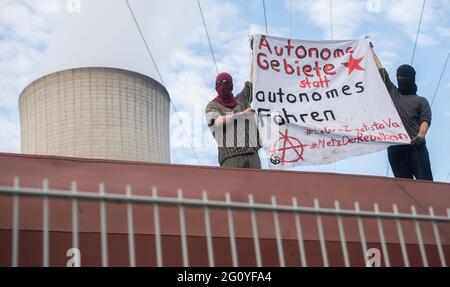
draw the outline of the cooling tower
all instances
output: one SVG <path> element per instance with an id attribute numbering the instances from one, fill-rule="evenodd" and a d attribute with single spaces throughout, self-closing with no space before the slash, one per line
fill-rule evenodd
<path id="1" fill-rule="evenodd" d="M 27 154 L 55 155 L 62 156 L 167 163 L 170 163 L 169 142 L 169 108 L 170 100 L 167 90 L 155 80 L 139 73 L 113 68 L 88 67 L 65 70 L 44 76 L 30 83 L 22 92 L 19 99 L 21 130 L 21 152 Z"/>

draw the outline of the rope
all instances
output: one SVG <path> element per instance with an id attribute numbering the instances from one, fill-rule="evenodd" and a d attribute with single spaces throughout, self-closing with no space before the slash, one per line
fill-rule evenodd
<path id="1" fill-rule="evenodd" d="M 268 29 L 267 18 L 266 11 L 265 0 L 262 0 L 264 13 L 265 27 L 266 35 L 268 35 Z"/>
<path id="2" fill-rule="evenodd" d="M 333 17 L 332 8 L 332 0 L 329 1 L 330 9 L 329 8 L 330 12 L 330 35 L 332 41 L 333 39 L 333 19 L 332 15 Z"/>
<path id="3" fill-rule="evenodd" d="M 289 23 L 290 32 L 289 34 L 291 39 L 292 37 L 292 25 L 293 21 L 292 16 L 292 5 L 291 0 L 289 0 Z"/>
<path id="4" fill-rule="evenodd" d="M 411 65 L 413 64 L 415 55 L 416 48 L 420 31 L 423 15 L 424 10 L 426 2 L 426 0 L 423 0 L 423 3 L 420 18 L 418 27 L 416 37 L 411 60 Z"/>
<path id="5" fill-rule="evenodd" d="M 431 106 L 433 105 L 435 98 L 439 89 L 440 84 L 443 76 L 446 69 L 447 64 L 450 56 L 450 52 L 449 52 L 446 59 L 444 66 L 442 71 L 438 82 L 437 85 L 436 89 L 431 102 Z"/>
<path id="6" fill-rule="evenodd" d="M 203 13 L 202 8 L 200 2 L 200 0 L 197 0 L 198 5 L 202 20 L 205 31 L 207 38 L 207 39 L 211 53 L 214 63 L 217 74 L 219 73 L 218 67 L 217 64 L 214 53 L 210 39 L 206 24 Z"/>
<path id="7" fill-rule="evenodd" d="M 126 3 L 131 14 L 135 24 L 144 43 L 147 51 L 151 59 L 159 77 L 162 84 L 165 88 L 165 84 L 162 76 L 159 70 L 155 60 L 151 52 L 148 44 L 141 30 L 138 22 L 128 1 L 129 0 L 126 0 Z M 178 114 L 178 110 L 176 108 L 174 103 L 169 94 L 169 100 L 177 117 L 184 134 L 188 140 L 193 153 L 197 161 L 198 165 L 200 165 L 200 162 L 191 141 L 189 141 L 189 137 L 188 137 L 183 125 L 181 119 Z"/>

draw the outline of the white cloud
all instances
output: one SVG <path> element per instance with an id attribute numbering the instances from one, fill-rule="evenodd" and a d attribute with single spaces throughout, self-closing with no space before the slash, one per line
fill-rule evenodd
<path id="1" fill-rule="evenodd" d="M 402 44 L 400 39 L 396 38 L 390 38 L 386 37 L 385 33 L 377 31 L 373 31 L 366 33 L 370 36 L 370 40 L 374 45 L 374 47 L 384 66 L 388 69 L 394 68 L 395 64 L 400 60 L 399 52 L 400 54 L 402 51 Z"/>
<path id="2" fill-rule="evenodd" d="M 21 2 L 0 0 L 1 14 L 0 37 L 0 86 L 7 92 L 0 95 L 0 107 L 6 108 L 12 113 L 17 113 L 17 99 L 22 88 L 36 77 L 62 69 L 84 66 L 111 66 L 137 71 L 159 80 L 124 0 L 114 0 L 82 1 L 80 13 L 68 13 L 63 5 L 65 1 L 45 1 L 29 0 Z M 179 111 L 187 113 L 195 121 L 202 120 L 204 106 L 215 94 L 213 87 L 215 72 L 197 5 L 189 1 L 166 0 L 162 1 L 147 1 L 129 0 L 134 12 L 166 83 L 168 89 Z M 202 1 L 204 13 L 220 69 L 229 71 L 236 78 L 236 90 L 240 89 L 242 84 L 248 76 L 249 62 L 247 39 L 249 31 L 241 19 L 238 6 L 232 3 L 217 1 Z M 9 141 L 14 147 L 0 146 L 0 150 L 19 150 L 19 129 L 11 135 L 11 129 L 18 126 L 18 118 L 11 120 L 0 118 L 0 134 L 8 135 Z M 212 158 L 216 162 L 217 152 L 215 147 L 208 152 L 202 151 L 201 161 L 210 163 Z M 192 161 L 191 153 L 184 148 L 184 152 L 176 151 L 178 162 Z M 171 121 L 172 132 L 179 124 L 176 118 Z M 199 109 L 193 112 L 192 103 L 200 105 Z M 203 141 L 201 134 L 200 139 L 193 137 L 194 142 Z M 190 128 L 185 122 L 185 129 L 189 132 Z M 206 132 L 206 141 L 211 139 Z M 208 132 L 202 122 L 202 129 Z"/>
<path id="3" fill-rule="evenodd" d="M 365 1 L 353 0 L 333 0 L 332 5 L 333 33 L 333 39 L 350 39 L 354 37 L 354 32 L 363 21 L 370 16 L 366 10 L 366 5 Z M 319 27 L 325 32 L 324 39 L 330 39 L 331 35 L 330 22 L 331 24 L 330 11 L 330 0 L 307 0 L 305 1 L 292 1 L 292 8 L 303 14 L 305 16 L 314 24 Z"/>
<path id="4" fill-rule="evenodd" d="M 403 45 L 401 37 L 386 37 L 387 32 L 391 32 L 400 28 L 410 41 L 415 41 L 423 0 L 379 0 L 380 5 L 376 8 L 380 10 L 375 12 L 367 8 L 369 1 L 357 0 L 332 0 L 333 22 L 333 39 L 340 39 L 362 37 L 357 32 L 359 29 L 364 28 L 363 23 L 368 25 L 377 23 L 389 25 L 393 31 L 379 31 L 380 35 L 377 39 L 377 46 L 380 47 L 379 42 L 383 41 L 385 45 L 384 49 L 389 52 L 390 62 L 394 57 L 393 52 Z M 443 40 L 442 38 L 450 39 L 450 30 L 447 23 L 450 10 L 450 2 L 446 1 L 426 1 L 418 43 L 419 46 L 428 46 L 435 45 Z M 330 15 L 330 0 L 307 0 L 303 1 L 292 1 L 292 8 L 307 18 L 309 22 L 322 29 L 324 33 L 323 38 L 330 39 L 331 30 L 330 29 L 331 20 Z M 364 34 L 372 35 L 364 30 Z M 373 0 L 374 3 L 379 1 Z"/>
<path id="5" fill-rule="evenodd" d="M 394 23 L 400 24 L 405 32 L 407 37 L 412 41 L 415 41 L 417 33 L 423 1 L 421 0 L 389 0 L 386 5 L 386 11 L 388 20 Z M 441 26 L 447 21 L 450 4 L 448 1 L 427 1 L 424 9 L 421 27 L 419 36 L 418 45 L 425 46 L 429 46 L 437 44 L 439 41 L 439 30 L 435 28 Z"/>
<path id="6" fill-rule="evenodd" d="M 0 97 L 0 108 L 13 109 L 17 107 L 17 102 L 18 96 L 22 88 L 29 82 L 33 70 L 34 64 L 41 57 L 41 53 L 35 49 L 32 48 L 28 45 L 16 41 L 7 39 L 0 41 L 0 85 L 2 89 L 2 94 Z"/>
<path id="7" fill-rule="evenodd" d="M 436 30 L 441 37 L 445 37 L 450 39 L 450 28 L 446 27 L 438 27 Z"/>
<path id="8" fill-rule="evenodd" d="M 48 17 L 49 15 L 54 14 L 59 11 L 59 5 L 57 0 L 37 1 L 39 0 L 29 1 L 0 0 L 0 34 L 6 34 L 14 39 L 26 42 L 32 45 L 37 45 L 45 43 L 48 39 L 49 33 L 52 27 L 52 23 Z"/>
<path id="9" fill-rule="evenodd" d="M 0 97 L 0 108 L 6 108 L 11 109 L 16 108 L 18 95 L 23 87 L 27 84 L 32 76 L 33 69 L 42 55 L 42 50 L 48 40 L 52 27 L 52 16 L 56 13 L 57 1 L 46 1 L 44 5 L 39 1 L 20 1 L 0 0 L 0 85 L 2 88 L 2 94 Z"/>
<path id="10" fill-rule="evenodd" d="M 54 24 L 53 20 L 55 15 L 60 9 L 60 1 L 56 0 L 39 1 L 35 0 L 18 1 L 6 0 L 0 0 L 0 85 L 1 89 L 0 98 L 0 151 L 11 152 L 20 152 L 20 130 L 18 110 L 18 96 L 25 85 L 29 83 L 36 65 L 42 55 L 42 51 L 45 47 Z"/>
<path id="11" fill-rule="evenodd" d="M 348 39 L 362 36 L 357 31 L 365 24 L 375 21 L 379 21 L 381 13 L 369 13 L 367 6 L 368 1 L 354 0 L 332 0 L 333 22 L 333 39 Z M 323 38 L 329 40 L 331 35 L 330 1 L 328 0 L 309 0 L 303 1 L 292 2 L 293 8 L 304 15 L 315 25 L 322 29 L 324 33 Z M 375 44 L 375 48 L 383 63 L 387 68 L 391 68 L 399 59 L 398 50 L 402 45 L 401 40 L 397 38 L 390 38 L 386 37 L 386 32 L 374 31 L 364 31 L 364 34 L 370 36 L 370 40 Z M 381 8 L 378 12 L 382 12 L 384 8 L 388 7 L 385 1 L 381 1 L 380 6 L 374 8 Z"/>

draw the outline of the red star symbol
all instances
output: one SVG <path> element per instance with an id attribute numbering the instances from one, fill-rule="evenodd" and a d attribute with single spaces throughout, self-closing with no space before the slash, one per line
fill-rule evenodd
<path id="1" fill-rule="evenodd" d="M 349 75 L 355 70 L 365 71 L 365 69 L 359 65 L 362 60 L 363 60 L 364 56 L 360 58 L 353 58 L 352 54 L 351 56 L 350 54 L 350 58 L 348 62 L 342 64 L 349 69 L 348 71 L 348 75 Z"/>

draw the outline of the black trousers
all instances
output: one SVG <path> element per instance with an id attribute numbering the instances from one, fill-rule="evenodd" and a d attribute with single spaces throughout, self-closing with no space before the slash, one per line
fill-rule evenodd
<path id="1" fill-rule="evenodd" d="M 416 179 L 433 181 L 433 179 L 430 162 L 429 155 L 425 142 L 418 146 L 406 145 L 389 146 L 388 151 L 388 158 L 395 177 L 400 178 Z"/>

